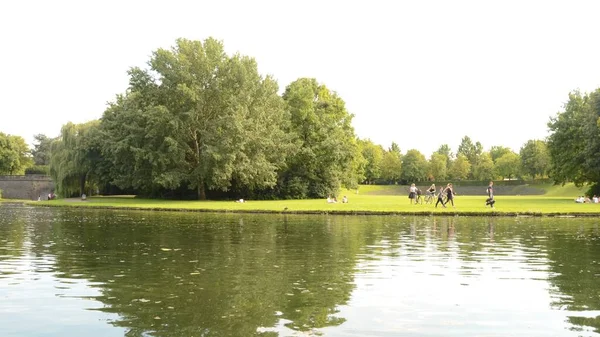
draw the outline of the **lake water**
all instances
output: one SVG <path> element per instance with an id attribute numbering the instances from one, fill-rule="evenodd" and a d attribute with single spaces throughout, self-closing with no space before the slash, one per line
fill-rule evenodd
<path id="1" fill-rule="evenodd" d="M 507 218 L 366 216 L 325 216 L 225 214 L 57 209 L 0 205 L 0 336 L 429 336 L 600 336 L 600 219 Z"/>

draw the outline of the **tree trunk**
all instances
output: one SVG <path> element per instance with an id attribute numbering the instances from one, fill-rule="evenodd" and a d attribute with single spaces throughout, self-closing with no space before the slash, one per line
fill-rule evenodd
<path id="1" fill-rule="evenodd" d="M 81 177 L 80 175 L 80 192 L 79 196 L 81 196 L 85 193 L 85 189 L 86 175 L 82 175 Z"/>
<path id="2" fill-rule="evenodd" d="M 204 183 L 202 178 L 199 178 L 198 183 L 197 189 L 198 193 L 198 200 L 206 200 L 206 195 Z"/>

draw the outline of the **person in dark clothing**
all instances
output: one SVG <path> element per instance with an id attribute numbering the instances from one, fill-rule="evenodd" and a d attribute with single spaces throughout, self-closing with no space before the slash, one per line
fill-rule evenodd
<path id="1" fill-rule="evenodd" d="M 450 182 L 445 189 L 447 196 L 447 198 L 446 205 L 449 201 L 452 205 L 452 207 L 455 207 L 453 200 L 454 195 L 453 186 Z"/>
<path id="2" fill-rule="evenodd" d="M 486 190 L 488 197 L 486 200 L 486 208 L 488 205 L 492 208 L 494 208 L 494 203 L 495 205 L 493 186 L 493 181 L 490 181 L 489 185 Z"/>
<path id="3" fill-rule="evenodd" d="M 440 191 L 438 195 L 438 198 L 435 205 L 436 209 L 440 202 L 445 209 L 446 207 L 443 200 L 444 194 L 444 192 L 445 190 L 443 186 L 441 188 L 440 186 Z"/>

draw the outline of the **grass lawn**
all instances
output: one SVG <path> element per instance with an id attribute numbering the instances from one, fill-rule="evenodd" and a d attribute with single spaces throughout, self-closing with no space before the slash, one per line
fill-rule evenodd
<path id="1" fill-rule="evenodd" d="M 349 203 L 328 204 L 325 199 L 259 201 L 250 200 L 243 203 L 238 203 L 231 201 L 182 201 L 147 199 L 139 199 L 131 196 L 123 197 L 92 197 L 85 201 L 74 199 L 63 199 L 37 202 L 33 201 L 27 203 L 33 205 L 46 206 L 89 207 L 144 209 L 226 211 L 231 212 L 271 212 L 363 214 L 367 213 L 380 214 L 388 213 L 392 214 L 465 215 L 579 215 L 600 216 L 600 204 L 575 204 L 574 197 L 542 196 L 496 196 L 496 204 L 494 209 L 485 206 L 486 195 L 476 196 L 455 196 L 455 207 L 437 208 L 430 204 L 410 205 L 407 195 L 378 195 L 361 193 L 371 186 L 360 188 L 360 195 L 353 191 L 344 191 L 339 195 L 348 195 Z"/>

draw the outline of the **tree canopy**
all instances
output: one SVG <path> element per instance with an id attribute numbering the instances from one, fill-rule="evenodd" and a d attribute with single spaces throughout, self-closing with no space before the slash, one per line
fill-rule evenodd
<path id="1" fill-rule="evenodd" d="M 600 149 L 600 88 L 588 94 L 583 94 L 578 91 L 571 92 L 563 110 L 550 120 L 548 124 L 550 131 L 547 144 L 547 148 L 550 155 L 550 174 L 556 182 L 563 183 L 571 181 L 580 186 L 585 183 L 592 184 L 590 194 L 599 194 L 600 190 Z"/>
<path id="2" fill-rule="evenodd" d="M 28 146 L 23 138 L 19 136 L 5 134 L 0 131 L 0 174 L 7 175 L 16 175 L 23 174 L 26 168 L 32 165 L 33 163 Z"/>

